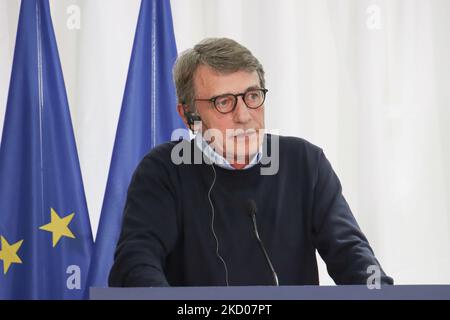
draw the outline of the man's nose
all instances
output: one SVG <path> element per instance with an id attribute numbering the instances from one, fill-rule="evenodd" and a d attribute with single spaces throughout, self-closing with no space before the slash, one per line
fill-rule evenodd
<path id="1" fill-rule="evenodd" d="M 248 108 L 247 107 L 243 100 L 243 96 L 239 96 L 237 100 L 237 104 L 235 109 L 233 113 L 233 118 L 234 122 L 239 123 L 245 123 L 249 122 L 252 118 Z"/>

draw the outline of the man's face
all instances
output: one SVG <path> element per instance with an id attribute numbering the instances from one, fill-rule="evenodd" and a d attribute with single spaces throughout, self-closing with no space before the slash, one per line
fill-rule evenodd
<path id="1" fill-rule="evenodd" d="M 202 131 L 209 129 L 217 129 L 221 137 L 214 136 L 213 146 L 218 153 L 228 157 L 228 158 L 245 157 L 246 161 L 258 152 L 262 137 L 262 132 L 264 128 L 264 105 L 256 109 L 252 109 L 248 108 L 240 95 L 237 100 L 237 104 L 233 112 L 223 114 L 216 110 L 212 102 L 204 101 L 196 101 L 197 111 L 202 120 Z M 200 65 L 197 69 L 194 76 L 195 98 L 200 99 L 207 99 L 224 94 L 238 94 L 243 93 L 252 88 L 260 88 L 260 81 L 257 72 L 238 71 L 233 73 L 225 74 L 219 72 L 206 65 Z"/>

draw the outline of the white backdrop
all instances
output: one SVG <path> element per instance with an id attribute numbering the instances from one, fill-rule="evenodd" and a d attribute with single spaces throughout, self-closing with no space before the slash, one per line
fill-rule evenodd
<path id="1" fill-rule="evenodd" d="M 304 137 L 323 148 L 341 179 L 345 195 L 384 268 L 399 284 L 450 283 L 450 169 L 446 164 L 450 163 L 450 36 L 450 1 L 444 0 L 171 0 L 178 50 L 182 51 L 207 36 L 229 36 L 248 46 L 261 61 L 266 69 L 269 92 L 266 107 L 266 127 L 280 130 L 282 134 Z M 138 13 L 140 0 L 50 0 L 52 14 L 64 73 L 93 230 L 97 228 Z M 2 129 L 17 25 L 19 0 L 0 0 L 0 130 Z M 80 28 L 70 29 L 76 16 L 76 8 L 80 9 Z M 332 284 L 321 264 L 321 284 Z"/>

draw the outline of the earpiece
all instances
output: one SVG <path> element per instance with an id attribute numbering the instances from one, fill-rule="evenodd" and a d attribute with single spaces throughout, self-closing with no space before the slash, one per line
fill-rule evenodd
<path id="1" fill-rule="evenodd" d="M 185 110 L 184 114 L 187 120 L 188 124 L 190 127 L 194 125 L 195 121 L 201 121 L 201 117 L 196 113 L 192 112 L 186 112 Z"/>
<path id="2" fill-rule="evenodd" d="M 188 110 L 187 106 L 183 103 L 184 115 L 186 117 L 188 125 L 191 130 L 193 130 L 193 127 L 196 121 L 201 121 L 201 117 L 196 113 Z"/>

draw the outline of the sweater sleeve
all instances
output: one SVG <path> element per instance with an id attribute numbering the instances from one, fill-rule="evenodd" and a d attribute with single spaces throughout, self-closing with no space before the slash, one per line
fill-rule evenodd
<path id="1" fill-rule="evenodd" d="M 124 211 L 121 234 L 117 246 L 114 258 L 114 263 L 110 272 L 109 281 L 109 286 L 121 287 L 170 286 L 164 273 L 164 268 L 166 257 L 173 249 L 177 240 L 178 234 L 176 215 L 176 205 L 174 189 L 170 184 L 169 174 L 162 161 L 150 155 L 145 157 L 136 169 L 129 187 Z"/>
<path id="2" fill-rule="evenodd" d="M 318 168 L 314 186 L 313 219 L 313 240 L 317 249 L 327 266 L 328 272 L 337 285 L 346 285 L 355 284 L 366 285 L 369 277 L 375 273 L 368 271 L 368 266 L 373 266 L 380 271 L 380 284 L 393 284 L 393 279 L 387 276 L 382 269 L 373 252 L 365 236 L 360 229 L 342 193 L 342 188 L 338 178 L 322 151 L 320 151 Z"/>

